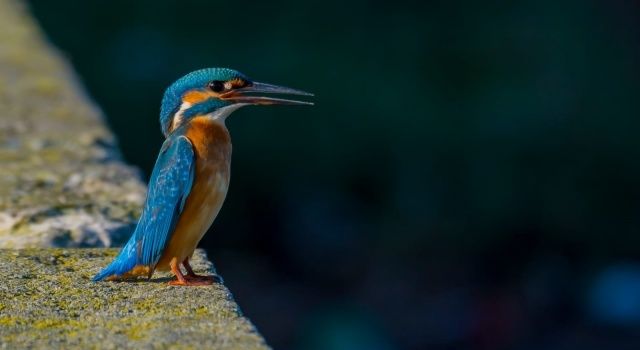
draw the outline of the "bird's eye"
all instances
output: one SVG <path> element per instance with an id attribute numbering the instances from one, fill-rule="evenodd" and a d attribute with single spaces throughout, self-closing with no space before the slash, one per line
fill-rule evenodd
<path id="1" fill-rule="evenodd" d="M 220 92 L 224 90 L 225 88 L 224 82 L 216 80 L 217 81 L 212 81 L 208 84 L 208 88 L 215 92 Z"/>

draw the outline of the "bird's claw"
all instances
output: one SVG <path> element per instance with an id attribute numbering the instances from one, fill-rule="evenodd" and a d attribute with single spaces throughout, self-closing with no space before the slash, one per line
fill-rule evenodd
<path id="1" fill-rule="evenodd" d="M 222 281 L 221 277 L 217 275 L 208 275 L 210 276 L 204 275 L 188 274 L 183 276 L 184 280 L 183 281 L 179 279 L 173 280 L 169 282 L 169 285 L 178 286 L 200 286 L 211 285 L 215 283 L 221 283 Z"/>
<path id="2" fill-rule="evenodd" d="M 213 284 L 213 280 L 186 280 L 188 279 L 182 280 L 177 279 L 169 282 L 168 284 L 172 286 L 206 286 L 211 285 Z"/>
<path id="3" fill-rule="evenodd" d="M 188 281 L 208 281 L 212 283 L 216 281 L 215 280 L 214 276 L 200 275 L 192 274 L 188 274 L 183 277 Z"/>

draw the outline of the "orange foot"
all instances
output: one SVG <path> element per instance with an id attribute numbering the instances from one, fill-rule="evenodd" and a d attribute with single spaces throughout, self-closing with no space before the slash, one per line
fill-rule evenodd
<path id="1" fill-rule="evenodd" d="M 218 275 L 210 276 L 204 276 L 195 274 L 188 261 L 188 259 L 183 260 L 183 264 L 187 271 L 186 275 L 183 274 L 179 266 L 178 260 L 174 258 L 170 261 L 170 266 L 172 271 L 176 277 L 176 280 L 169 281 L 169 285 L 176 286 L 204 286 L 211 285 L 215 282 L 220 282 L 221 280 Z"/>
<path id="2" fill-rule="evenodd" d="M 185 279 L 183 280 L 177 279 L 169 282 L 168 284 L 172 286 L 206 286 L 211 285 L 214 283 L 213 279 L 207 280 L 199 280 Z"/>
<path id="3" fill-rule="evenodd" d="M 210 282 L 212 285 L 215 281 L 216 283 L 216 278 L 213 276 L 209 276 L 193 274 L 188 274 L 183 277 L 188 281 L 199 281 Z"/>

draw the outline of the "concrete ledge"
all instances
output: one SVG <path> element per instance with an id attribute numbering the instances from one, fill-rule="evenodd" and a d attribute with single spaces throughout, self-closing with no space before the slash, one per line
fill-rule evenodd
<path id="1" fill-rule="evenodd" d="M 22 3 L 11 0 L 0 0 L 0 164 L 0 248 L 109 246 L 121 244 L 127 237 L 140 211 L 145 194 L 145 188 L 135 168 L 130 167 L 121 162 L 114 137 L 106 127 L 101 114 L 80 88 L 72 71 L 58 53 L 46 44 Z"/>
<path id="2" fill-rule="evenodd" d="M 45 349 L 119 349 L 123 348 L 146 349 L 158 348 L 263 349 L 269 348 L 250 322 L 242 316 L 229 291 L 221 284 L 205 287 L 171 287 L 166 284 L 169 276 L 159 274 L 151 281 L 108 283 L 94 283 L 89 280 L 116 255 L 117 249 L 85 249 L 72 247 L 101 247 L 121 244 L 128 238 L 140 212 L 145 195 L 145 187 L 135 169 L 122 162 L 113 136 L 106 127 L 100 112 L 84 94 L 67 64 L 45 41 L 21 2 L 14 0 L 0 0 L 0 164 L 0 249 L 0 256 L 0 349 L 40 348 Z M 213 268 L 201 250 L 194 255 L 194 268 L 202 273 Z"/>
<path id="3" fill-rule="evenodd" d="M 4 276 L 0 288 L 0 348 L 12 349 L 27 348 L 74 348 L 83 349 L 94 348 L 115 349 L 128 348 L 143 349 L 147 348 L 204 349 L 268 349 L 267 345 L 250 322 L 242 316 L 229 291 L 221 284 L 205 287 L 173 287 L 166 285 L 170 275 L 156 274 L 151 281 L 94 283 L 89 279 L 117 253 L 117 249 L 38 249 L 0 250 L 0 276 Z M 194 256 L 194 269 L 202 274 L 215 271 L 200 249 Z"/>

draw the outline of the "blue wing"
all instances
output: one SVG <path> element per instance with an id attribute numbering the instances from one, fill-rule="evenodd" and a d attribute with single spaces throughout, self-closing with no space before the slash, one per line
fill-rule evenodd
<path id="1" fill-rule="evenodd" d="M 122 276 L 138 265 L 149 266 L 152 273 L 164 250 L 171 236 L 192 187 L 194 177 L 195 161 L 193 147 L 190 141 L 184 136 L 170 136 L 164 143 L 157 160 L 150 180 L 147 198 L 140 220 L 131 238 L 111 264 L 98 273 L 92 280 L 99 281 L 112 276 Z"/>
<path id="2" fill-rule="evenodd" d="M 191 142 L 184 136 L 176 136 L 166 140 L 159 155 L 151 177 L 146 203 L 133 237 L 136 241 L 138 264 L 153 267 L 157 264 L 168 242 L 177 222 L 193 184 L 195 165 L 194 151 Z"/>

